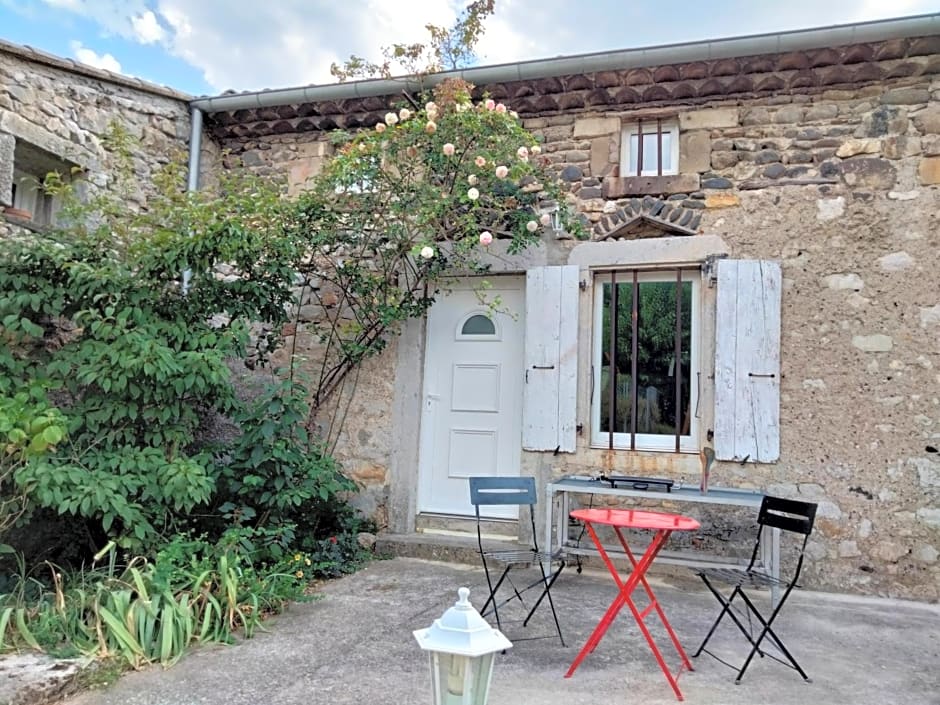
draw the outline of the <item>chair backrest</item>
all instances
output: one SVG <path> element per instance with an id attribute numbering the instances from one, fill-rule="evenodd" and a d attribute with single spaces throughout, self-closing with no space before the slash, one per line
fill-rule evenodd
<path id="1" fill-rule="evenodd" d="M 470 502 L 479 510 L 479 506 L 492 505 L 535 505 L 537 498 L 534 477 L 510 477 L 482 476 L 469 478 L 470 494 Z"/>
<path id="2" fill-rule="evenodd" d="M 535 516 L 534 508 L 537 501 L 535 478 L 531 477 L 515 477 L 479 476 L 469 478 L 470 498 L 471 504 L 475 507 L 478 539 L 478 543 L 482 552 L 482 541 L 480 507 L 488 505 L 529 505 L 529 519 L 533 548 L 538 551 L 538 544 L 535 526 Z"/>
<path id="3" fill-rule="evenodd" d="M 767 526 L 808 536 L 812 531 L 818 504 L 769 496 L 764 496 L 758 518 L 758 523 L 762 526 Z"/>
<path id="4" fill-rule="evenodd" d="M 797 562 L 791 582 L 795 583 L 801 572 L 806 547 L 809 536 L 813 528 L 817 507 L 817 503 L 812 503 L 769 496 L 764 495 L 758 517 L 759 530 L 751 558 L 749 569 L 753 567 L 759 555 L 764 527 L 768 527 L 798 534 L 803 536 Z"/>

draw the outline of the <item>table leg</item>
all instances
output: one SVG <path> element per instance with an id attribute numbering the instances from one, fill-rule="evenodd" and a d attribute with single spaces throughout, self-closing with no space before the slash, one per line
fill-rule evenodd
<path id="1" fill-rule="evenodd" d="M 692 665 L 667 619 L 645 577 L 647 570 L 663 547 L 672 531 L 666 530 L 658 531 L 642 556 L 637 561 L 619 527 L 613 527 L 634 569 L 624 581 L 600 541 L 592 525 L 587 522 L 586 529 L 618 586 L 618 593 L 564 676 L 570 678 L 587 655 L 595 649 L 622 608 L 627 605 L 651 649 L 656 660 L 679 700 L 683 698 L 676 679 L 683 669 L 693 670 Z M 656 611 L 682 661 L 678 673 L 673 676 L 645 623 L 645 619 L 652 609 Z M 638 583 L 642 583 L 651 604 L 642 611 L 638 610 L 631 596 Z"/>
<path id="2" fill-rule="evenodd" d="M 641 613 L 636 607 L 632 599 L 627 598 L 627 604 L 649 645 L 660 667 L 680 702 L 683 698 L 677 682 L 677 677 L 682 671 L 683 667 L 690 671 L 694 669 L 688 657 L 666 617 L 660 605 L 645 576 L 647 569 L 640 571 L 636 560 L 619 527 L 615 527 L 618 538 L 634 568 L 634 572 L 639 573 L 639 581 L 645 589 L 649 603 L 646 609 Z M 645 619 L 651 609 L 655 610 L 681 660 L 680 668 L 676 676 L 672 674 L 645 623 Z M 655 553 L 658 553 L 670 532 L 666 531 L 657 533 L 654 542 L 663 532 L 665 535 Z"/>

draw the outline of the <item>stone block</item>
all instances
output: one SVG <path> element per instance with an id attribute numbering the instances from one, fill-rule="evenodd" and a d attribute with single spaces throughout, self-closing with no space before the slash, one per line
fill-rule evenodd
<path id="1" fill-rule="evenodd" d="M 889 336 L 882 334 L 875 334 L 871 335 L 857 335 L 852 337 L 852 345 L 863 352 L 886 352 L 893 349 L 893 339 Z"/>
<path id="2" fill-rule="evenodd" d="M 920 142 L 921 149 L 924 156 L 940 156 L 940 135 L 929 135 L 922 138 Z"/>
<path id="3" fill-rule="evenodd" d="M 913 104 L 928 103 L 930 99 L 930 94 L 927 89 L 910 87 L 908 88 L 897 88 L 886 91 L 881 98 L 881 103 L 889 105 L 908 105 Z"/>
<path id="4" fill-rule="evenodd" d="M 845 158 L 865 154 L 876 154 L 880 152 L 881 148 L 881 140 L 875 139 L 851 139 L 839 146 L 835 153 L 836 157 Z"/>
<path id="5" fill-rule="evenodd" d="M 288 170 L 288 195 L 293 196 L 305 190 L 309 180 L 318 174 L 322 170 L 324 159 L 317 157 L 310 158 L 290 163 Z"/>
<path id="6" fill-rule="evenodd" d="M 681 134 L 679 152 L 679 172 L 684 173 L 695 173 L 707 171 L 711 168 L 711 140 L 707 131 L 694 131 Z"/>
<path id="7" fill-rule="evenodd" d="M 858 291 L 865 287 L 864 282 L 857 273 L 852 272 L 848 273 L 835 274 L 826 276 L 824 280 L 827 288 L 838 291 L 844 290 L 853 291 Z"/>
<path id="8" fill-rule="evenodd" d="M 773 122 L 779 124 L 784 124 L 801 123 L 804 118 L 804 110 L 797 106 L 788 106 L 775 111 L 773 118 Z"/>
<path id="9" fill-rule="evenodd" d="M 685 194 L 699 190 L 699 175 L 675 175 L 673 176 L 622 177 L 608 177 L 604 179 L 603 186 L 604 198 L 608 199 L 634 195 Z"/>
<path id="10" fill-rule="evenodd" d="M 842 163 L 843 177 L 847 185 L 854 187 L 864 187 L 877 190 L 890 190 L 895 187 L 897 179 L 897 172 L 894 166 L 886 160 L 878 158 L 861 157 L 847 160 Z M 937 179 L 936 183 L 940 183 L 940 159 L 938 159 L 937 172 Z"/>
<path id="11" fill-rule="evenodd" d="M 680 113 L 679 118 L 680 131 L 689 130 L 736 127 L 739 123 L 739 112 L 737 108 L 713 108 Z"/>
<path id="12" fill-rule="evenodd" d="M 0 206 L 12 206 L 12 191 L 14 159 L 15 140 L 12 135 L 4 134 L 0 134 Z"/>
<path id="13" fill-rule="evenodd" d="M 594 137 L 614 134 L 620 131 L 621 123 L 621 119 L 610 117 L 606 118 L 598 117 L 576 119 L 574 123 L 574 138 Z"/>
<path id="14" fill-rule="evenodd" d="M 739 154 L 735 151 L 716 151 L 711 153 L 711 167 L 718 170 L 732 167 L 739 162 Z"/>
<path id="15" fill-rule="evenodd" d="M 914 266 L 916 262 L 912 256 L 904 251 L 900 251 L 881 256 L 877 261 L 878 265 L 882 271 L 889 272 L 894 272 L 903 271 Z"/>
<path id="16" fill-rule="evenodd" d="M 716 193 L 707 195 L 705 199 L 704 204 L 707 209 L 715 209 L 733 207 L 740 205 L 740 197 L 732 193 Z"/>
<path id="17" fill-rule="evenodd" d="M 592 140 L 591 144 L 590 173 L 596 177 L 608 176 L 615 164 L 610 161 L 610 137 L 602 137 Z"/>
<path id="18" fill-rule="evenodd" d="M 940 107 L 932 106 L 927 109 L 919 113 L 913 117 L 913 122 L 918 131 L 924 134 L 936 134 L 940 133 Z"/>
<path id="19" fill-rule="evenodd" d="M 835 219 L 841 217 L 845 211 L 845 201 L 844 197 L 840 196 L 832 199 L 817 199 L 817 220 L 822 222 Z"/>
<path id="20" fill-rule="evenodd" d="M 940 155 L 933 157 L 926 157 L 921 159 L 918 171 L 921 185 L 927 185 L 940 184 Z"/>

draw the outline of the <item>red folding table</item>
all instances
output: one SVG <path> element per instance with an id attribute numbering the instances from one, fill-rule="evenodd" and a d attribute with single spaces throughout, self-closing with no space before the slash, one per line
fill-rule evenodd
<path id="1" fill-rule="evenodd" d="M 618 594 L 571 665 L 565 677 L 571 677 L 586 656 L 594 650 L 624 605 L 628 606 L 648 643 L 659 665 L 680 701 L 683 697 L 676 680 L 684 669 L 693 670 L 689 659 L 678 640 L 645 576 L 648 569 L 673 531 L 686 531 L 698 529 L 700 525 L 696 520 L 685 516 L 640 510 L 610 509 L 575 509 L 569 516 L 584 523 L 588 533 L 618 586 Z M 625 579 L 621 577 L 596 533 L 594 525 L 606 525 L 612 527 L 633 567 L 632 572 Z M 644 621 L 653 610 L 657 614 L 681 659 L 679 667 L 675 674 L 671 672 Z M 655 531 L 654 538 L 638 561 L 635 557 L 623 535 L 623 529 L 642 529 Z M 638 609 L 632 598 L 632 594 L 638 583 L 643 585 L 649 600 L 649 605 L 642 610 Z"/>

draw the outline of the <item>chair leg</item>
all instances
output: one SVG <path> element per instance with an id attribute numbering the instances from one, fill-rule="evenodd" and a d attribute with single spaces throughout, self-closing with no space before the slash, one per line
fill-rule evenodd
<path id="1" fill-rule="evenodd" d="M 554 621 L 559 638 L 563 647 L 566 647 L 555 608 L 550 590 L 552 586 L 560 575 L 566 564 L 562 561 L 558 569 L 549 575 L 546 574 L 543 564 L 539 563 L 542 579 L 543 589 L 536 602 L 530 610 L 523 623 L 525 628 L 538 607 L 547 595 Z"/>
<path id="2" fill-rule="evenodd" d="M 753 644 L 752 649 L 737 676 L 736 683 L 740 682 L 755 653 L 759 651 L 759 645 L 766 636 L 770 636 L 780 650 L 789 661 L 794 669 L 807 681 L 811 680 L 773 630 L 772 625 L 793 588 L 792 583 L 785 592 L 767 620 L 766 621 L 746 594 L 742 591 L 742 598 L 763 627 L 761 633 Z"/>
<path id="3" fill-rule="evenodd" d="M 731 604 L 741 589 L 736 587 L 728 600 L 710 583 L 705 575 L 700 575 L 707 588 L 711 591 L 718 601 L 722 604 L 723 608 L 701 644 L 692 656 L 697 657 L 701 654 L 710 639 L 726 614 L 729 614 Z"/>

